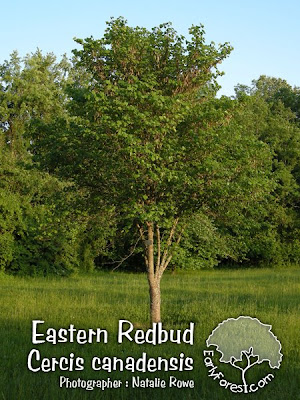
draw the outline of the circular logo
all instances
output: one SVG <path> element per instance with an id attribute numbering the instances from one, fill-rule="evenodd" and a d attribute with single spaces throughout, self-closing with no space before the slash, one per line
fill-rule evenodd
<path id="1" fill-rule="evenodd" d="M 247 316 L 241 316 L 237 318 L 230 318 L 220 323 L 212 332 L 206 341 L 207 348 L 203 351 L 204 359 L 204 363 L 208 371 L 208 376 L 217 381 L 221 387 L 235 393 L 253 393 L 269 384 L 274 378 L 274 370 L 280 368 L 283 355 L 281 353 L 281 344 L 275 335 L 273 334 L 271 325 L 264 324 L 257 319 Z M 235 382 L 230 378 L 226 379 L 226 372 L 228 375 L 228 367 L 235 369 L 239 373 L 235 373 Z M 222 371 L 222 364 L 228 364 L 226 371 Z M 258 380 L 257 375 L 264 373 Z M 255 374 L 252 373 L 256 369 Z"/>

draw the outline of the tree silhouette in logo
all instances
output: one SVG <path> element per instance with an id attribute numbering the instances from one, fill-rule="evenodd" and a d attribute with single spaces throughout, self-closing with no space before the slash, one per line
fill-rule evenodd
<path id="1" fill-rule="evenodd" d="M 247 384 L 245 375 L 247 371 L 255 365 L 267 361 L 272 369 L 279 368 L 282 359 L 281 348 L 281 344 L 271 331 L 272 326 L 261 323 L 258 319 L 245 316 L 241 316 L 236 319 L 230 318 L 219 324 L 213 331 L 206 342 L 208 346 L 215 345 L 218 352 L 223 354 L 219 361 L 225 363 L 229 363 L 234 367 L 241 370 L 243 385 L 247 394 Z M 243 361 L 243 357 L 246 357 L 246 366 L 236 363 Z"/>

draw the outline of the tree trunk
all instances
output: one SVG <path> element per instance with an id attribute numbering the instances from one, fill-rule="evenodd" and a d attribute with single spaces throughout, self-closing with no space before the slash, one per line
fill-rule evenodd
<path id="1" fill-rule="evenodd" d="M 151 324 L 154 323 L 161 322 L 161 300 L 160 285 L 160 281 L 155 279 L 154 281 L 149 281 L 150 304 L 150 310 Z"/>
<path id="2" fill-rule="evenodd" d="M 161 322 L 161 300 L 160 283 L 163 273 L 169 264 L 172 258 L 172 253 L 170 256 L 169 252 L 174 236 L 178 222 L 178 218 L 176 218 L 173 223 L 163 254 L 161 254 L 161 239 L 159 226 L 153 222 L 146 222 L 147 229 L 145 232 L 139 224 L 137 224 L 140 233 L 140 237 L 144 240 L 145 252 L 144 256 L 147 269 L 147 276 L 149 285 L 150 303 L 150 314 L 151 324 L 154 323 Z M 154 253 L 154 232 L 156 226 L 157 254 L 156 264 L 155 266 Z M 176 241 L 177 245 L 181 241 L 182 230 Z M 147 233 L 147 236 L 144 234 Z"/>
<path id="3" fill-rule="evenodd" d="M 147 222 L 147 231 L 148 237 L 145 243 L 147 249 L 146 254 L 147 274 L 149 286 L 150 302 L 150 314 L 151 324 L 155 322 L 160 322 L 161 320 L 160 307 L 161 303 L 160 288 L 160 276 L 155 274 L 154 251 L 154 224 L 151 222 Z"/>

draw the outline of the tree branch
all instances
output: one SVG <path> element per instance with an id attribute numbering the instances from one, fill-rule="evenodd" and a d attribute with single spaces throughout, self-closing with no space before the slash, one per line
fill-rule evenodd
<path id="1" fill-rule="evenodd" d="M 166 245 L 163 256 L 160 266 L 159 270 L 157 270 L 158 277 L 161 277 L 165 269 L 165 265 L 167 258 L 168 254 L 168 250 L 172 242 L 173 237 L 175 233 L 179 218 L 176 218 L 171 229 Z"/>
<path id="2" fill-rule="evenodd" d="M 172 255 L 170 255 L 167 259 L 165 263 L 165 265 L 163 265 L 162 270 L 162 274 L 165 271 L 172 258 Z M 185 226 L 186 225 L 183 225 L 179 235 L 176 241 L 176 244 L 179 244 L 181 240 L 182 236 Z"/>
<path id="3" fill-rule="evenodd" d="M 146 251 L 145 241 L 145 238 L 144 231 L 141 226 L 137 223 L 137 227 L 140 233 L 140 237 L 142 238 L 144 247 Z M 147 270 L 148 272 L 148 260 L 146 255 L 144 252 L 144 258 Z"/>
<path id="4" fill-rule="evenodd" d="M 155 273 L 154 268 L 155 270 L 154 261 L 154 237 L 153 226 L 153 222 L 146 222 L 146 223 L 148 230 L 148 239 L 145 243 L 146 249 L 146 253 L 148 268 L 148 272 L 150 280 L 155 278 Z"/>
<path id="5" fill-rule="evenodd" d="M 156 227 L 157 244 L 157 256 L 156 270 L 157 272 L 160 267 L 161 250 L 161 244 L 160 229 L 158 225 Z"/>
<path id="6" fill-rule="evenodd" d="M 231 357 L 230 362 L 231 365 L 236 368 L 241 370 L 242 372 L 243 370 L 244 369 L 239 366 L 234 363 L 238 360 L 233 359 L 235 358 L 233 357 Z"/>
<path id="7" fill-rule="evenodd" d="M 141 237 L 140 235 L 134 246 L 131 252 L 125 257 L 121 260 L 120 260 L 118 265 L 114 268 L 112 269 L 112 273 L 113 272 L 120 267 L 123 263 L 125 261 L 133 254 L 141 238 Z"/>

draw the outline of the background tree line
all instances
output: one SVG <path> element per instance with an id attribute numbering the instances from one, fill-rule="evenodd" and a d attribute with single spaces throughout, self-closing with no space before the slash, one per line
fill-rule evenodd
<path id="1" fill-rule="evenodd" d="M 217 66 L 232 50 L 227 43 L 219 48 L 205 44 L 203 27 L 191 27 L 192 38 L 187 43 L 167 23 L 149 32 L 142 28 L 130 28 L 122 18 L 110 22 L 103 39 L 78 40 L 83 49 L 74 51 L 74 59 L 57 61 L 53 54 L 44 54 L 39 50 L 21 60 L 16 52 L 0 68 L 0 269 L 8 273 L 29 275 L 68 274 L 78 270 L 89 271 L 95 268 L 128 268 L 142 270 L 145 257 L 147 268 L 152 261 L 163 271 L 165 267 L 198 269 L 223 265 L 266 265 L 299 263 L 300 259 L 299 225 L 300 143 L 300 89 L 291 87 L 285 80 L 262 76 L 250 86 L 237 85 L 235 98 L 217 98 Z M 151 248 L 155 237 L 158 247 Z"/>

